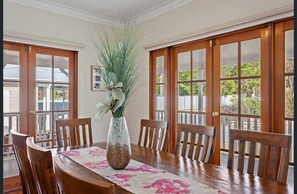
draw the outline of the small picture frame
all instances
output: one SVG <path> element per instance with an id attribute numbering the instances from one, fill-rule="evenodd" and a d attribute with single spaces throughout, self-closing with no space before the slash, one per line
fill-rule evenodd
<path id="1" fill-rule="evenodd" d="M 98 91 L 103 90 L 102 87 L 103 86 L 102 79 L 102 69 L 104 69 L 100 66 L 91 65 L 91 90 L 94 91 Z"/>

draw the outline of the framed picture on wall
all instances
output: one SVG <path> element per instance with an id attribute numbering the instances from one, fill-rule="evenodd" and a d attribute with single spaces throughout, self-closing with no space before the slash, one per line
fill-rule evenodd
<path id="1" fill-rule="evenodd" d="M 102 88 L 103 84 L 102 79 L 102 67 L 100 66 L 91 65 L 91 90 L 94 91 L 98 91 L 103 90 Z"/>

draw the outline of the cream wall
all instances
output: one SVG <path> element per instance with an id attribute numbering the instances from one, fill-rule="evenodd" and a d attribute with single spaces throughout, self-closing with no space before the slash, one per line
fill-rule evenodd
<path id="1" fill-rule="evenodd" d="M 103 97 L 104 93 L 90 91 L 90 65 L 95 63 L 92 52 L 90 37 L 94 29 L 99 29 L 105 27 L 100 25 L 61 15 L 15 4 L 4 1 L 4 31 L 14 32 L 29 35 L 80 43 L 87 46 L 79 52 L 78 79 L 79 83 L 78 87 L 79 103 L 79 117 L 92 117 L 95 110 L 95 103 Z M 244 18 L 259 14 L 285 6 L 293 5 L 293 0 L 230 0 L 214 0 L 208 1 L 196 0 L 191 3 L 169 12 L 153 18 L 145 22 L 140 24 L 144 37 L 140 45 L 142 46 L 173 38 L 198 31 L 238 20 Z M 149 106 L 149 53 L 142 48 L 137 59 L 141 74 L 138 86 L 140 86 L 131 97 L 126 112 L 126 117 L 130 132 L 130 137 L 132 142 L 137 143 L 139 124 L 140 118 L 148 118 Z M 106 139 L 110 115 L 106 115 L 102 121 L 98 121 L 92 120 L 93 126 L 94 141 L 100 141 Z"/>

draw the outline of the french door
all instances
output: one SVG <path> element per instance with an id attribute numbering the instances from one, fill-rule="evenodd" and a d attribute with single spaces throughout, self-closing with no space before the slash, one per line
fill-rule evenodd
<path id="1" fill-rule="evenodd" d="M 267 131 L 271 130 L 271 118 L 269 114 L 269 104 L 271 103 L 269 98 L 271 91 L 268 89 L 271 88 L 268 72 L 268 54 L 266 54 L 268 47 L 268 29 L 265 27 L 218 38 L 216 40 L 216 45 L 214 48 L 214 57 L 213 88 L 214 93 L 213 100 L 213 124 L 217 130 L 216 137 L 216 142 L 214 162 L 220 164 L 219 154 L 221 149 L 227 151 L 229 148 L 229 130 L 234 129 L 260 131 Z"/>
<path id="2" fill-rule="evenodd" d="M 4 108 L 3 112 L 4 120 L 4 155 L 8 155 L 12 153 L 11 144 L 11 139 L 9 133 L 10 129 L 33 136 L 37 143 L 45 147 L 56 147 L 55 134 L 55 119 L 75 118 L 77 109 L 76 72 L 76 52 L 50 48 L 5 42 L 3 56 L 4 60 L 3 71 L 3 100 Z"/>
<path id="3" fill-rule="evenodd" d="M 150 117 L 158 120 L 158 107 L 163 107 L 162 112 L 167 116 L 161 118 L 168 121 L 170 127 L 169 152 L 173 152 L 176 136 L 176 123 L 184 123 L 204 125 L 212 125 L 216 127 L 216 138 L 214 164 L 221 164 L 220 157 L 222 151 L 229 151 L 229 130 L 233 129 L 285 133 L 293 135 L 294 100 L 293 81 L 294 77 L 293 38 L 293 19 L 280 22 L 274 22 L 264 25 L 207 39 L 170 47 L 151 52 L 151 70 L 157 68 L 157 61 L 162 57 L 162 72 L 166 77 L 161 84 L 156 81 L 160 75 L 155 71 L 151 71 L 150 78 L 151 95 L 150 100 Z M 165 95 L 159 95 L 159 90 Z M 163 86 L 161 91 L 157 88 Z M 164 101 L 166 106 L 161 106 Z M 154 102 L 158 101 L 161 105 Z"/>

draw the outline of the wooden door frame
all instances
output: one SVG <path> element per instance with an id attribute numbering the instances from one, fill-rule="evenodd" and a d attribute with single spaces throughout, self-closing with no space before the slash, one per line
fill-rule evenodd
<path id="1" fill-rule="evenodd" d="M 35 97 L 36 99 L 35 90 L 35 79 L 36 75 L 35 70 L 36 58 L 35 56 L 36 50 L 40 53 L 45 53 L 53 55 L 64 56 L 69 56 L 70 61 L 69 62 L 69 118 L 77 118 L 78 112 L 78 55 L 77 51 L 72 51 L 47 47 L 12 42 L 8 41 L 4 41 L 3 45 L 4 49 L 15 50 L 20 52 L 20 132 L 34 136 L 35 134 L 35 115 L 29 114 L 29 110 L 35 110 Z M 35 94 L 29 98 L 29 94 Z"/>

